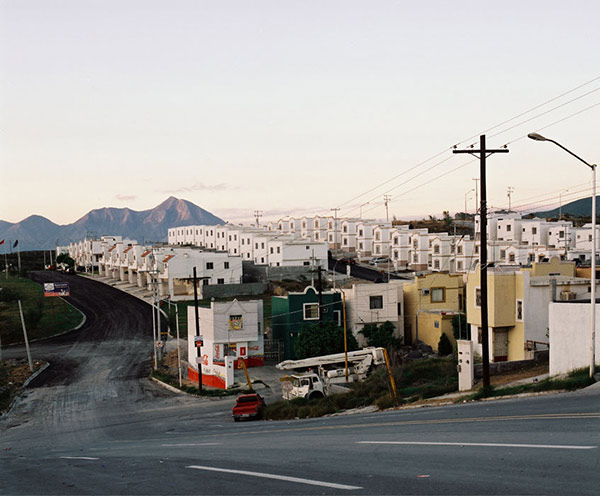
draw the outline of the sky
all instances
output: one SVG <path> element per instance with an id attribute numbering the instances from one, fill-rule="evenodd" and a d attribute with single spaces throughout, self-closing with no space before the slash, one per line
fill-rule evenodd
<path id="1" fill-rule="evenodd" d="M 92 209 L 110 206 L 146 210 L 173 196 L 186 199 L 230 222 L 251 223 L 256 209 L 263 212 L 262 222 L 288 216 L 331 215 L 386 219 L 383 197 L 389 194 L 388 216 L 404 219 L 475 210 L 475 188 L 480 166 L 476 157 L 452 154 L 452 147 L 478 146 L 480 133 L 486 133 L 489 148 L 508 147 L 510 153 L 491 156 L 487 161 L 488 205 L 492 208 L 508 208 L 507 188 L 513 188 L 510 207 L 519 210 L 553 207 L 591 194 L 591 170 L 551 143 L 529 141 L 527 133 L 536 131 L 563 144 L 590 163 L 600 161 L 600 3 L 596 0 L 482 2 L 478 1 L 234 0 L 0 0 L 0 220 L 17 222 L 35 213 L 60 224 L 70 224 Z"/>

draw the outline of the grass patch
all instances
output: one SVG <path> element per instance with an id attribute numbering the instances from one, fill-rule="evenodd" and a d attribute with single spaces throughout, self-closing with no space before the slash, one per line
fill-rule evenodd
<path id="1" fill-rule="evenodd" d="M 230 389 L 226 390 L 216 389 L 210 389 L 203 387 L 202 391 L 199 391 L 198 387 L 184 384 L 180 388 L 178 377 L 159 370 L 155 370 L 151 372 L 150 376 L 159 380 L 186 393 L 202 397 L 222 397 L 252 393 L 253 391 L 246 389 Z"/>
<path id="2" fill-rule="evenodd" d="M 378 367 L 365 382 L 352 384 L 349 392 L 327 396 L 311 400 L 300 398 L 289 401 L 279 401 L 266 406 L 264 419 L 281 420 L 318 417 L 350 409 L 373 405 L 383 409 L 395 406 L 396 402 L 392 394 L 387 370 L 383 367 Z M 458 384 L 456 365 L 451 357 L 442 359 L 431 359 L 407 362 L 400 367 L 393 370 L 394 378 L 400 405 L 436 396 L 457 390 Z"/>
<path id="3" fill-rule="evenodd" d="M 20 343 L 24 342 L 23 334 L 18 305 L 18 300 L 21 300 L 22 307 L 29 340 L 37 339 L 54 335 L 67 331 L 77 326 L 82 320 L 82 314 L 59 297 L 44 297 L 42 286 L 26 278 L 12 276 L 7 279 L 0 278 L 0 332 L 3 345 Z"/>
<path id="4" fill-rule="evenodd" d="M 506 387 L 491 387 L 488 389 L 481 388 L 474 394 L 459 398 L 456 402 L 461 402 L 467 400 L 477 400 L 485 398 L 506 396 L 524 393 L 552 391 L 572 391 L 584 388 L 594 383 L 594 379 L 589 377 L 589 368 L 582 368 L 570 372 L 566 377 L 548 378 L 538 382 Z"/>

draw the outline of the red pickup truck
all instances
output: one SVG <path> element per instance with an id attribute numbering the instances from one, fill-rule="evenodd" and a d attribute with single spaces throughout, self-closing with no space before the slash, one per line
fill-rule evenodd
<path id="1" fill-rule="evenodd" d="M 257 393 L 247 394 L 238 397 L 235 405 L 232 410 L 232 414 L 234 421 L 238 421 L 243 418 L 255 418 L 260 419 L 262 416 L 263 410 L 266 406 L 263 398 Z"/>

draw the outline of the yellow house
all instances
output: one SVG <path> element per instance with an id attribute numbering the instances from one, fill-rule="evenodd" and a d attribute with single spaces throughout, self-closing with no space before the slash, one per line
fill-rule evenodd
<path id="1" fill-rule="evenodd" d="M 495 362 L 522 360 L 530 358 L 532 349 L 547 349 L 549 343 L 548 332 L 548 306 L 551 301 L 559 299 L 573 299 L 587 294 L 589 290 L 589 280 L 575 277 L 575 262 L 562 262 L 554 256 L 550 261 L 533 263 L 531 267 L 521 268 L 517 270 L 509 268 L 488 268 L 488 330 L 490 359 Z M 471 328 L 471 336 L 474 343 L 474 350 L 481 355 L 481 305 L 480 274 L 478 269 L 468 274 L 466 283 L 467 321 Z"/>
<path id="2" fill-rule="evenodd" d="M 453 315 L 458 314 L 463 316 L 464 300 L 464 288 L 463 275 L 438 272 L 416 277 L 414 281 L 404 286 L 405 338 L 405 343 L 412 344 L 419 340 L 437 349 L 441 334 L 445 333 L 454 345 L 455 340 L 451 322 Z"/>

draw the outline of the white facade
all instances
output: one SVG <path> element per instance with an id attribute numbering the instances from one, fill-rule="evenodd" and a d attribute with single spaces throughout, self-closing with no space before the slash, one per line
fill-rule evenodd
<path id="1" fill-rule="evenodd" d="M 345 290 L 347 321 L 348 328 L 353 332 L 361 347 L 366 345 L 366 340 L 359 331 L 367 324 L 381 324 L 389 320 L 396 327 L 396 337 L 404 336 L 403 297 L 403 281 L 393 280 L 385 284 L 354 284 L 350 290 Z"/>
<path id="2" fill-rule="evenodd" d="M 210 308 L 199 308 L 199 319 L 200 329 L 198 333 L 196 324 L 195 311 L 194 307 L 188 307 L 188 355 L 191 368 L 197 375 L 198 367 L 193 357 L 199 357 L 202 364 L 203 383 L 210 386 L 224 388 L 228 387 L 224 376 L 227 366 L 227 357 L 231 359 L 234 366 L 238 368 L 240 359 L 244 360 L 247 366 L 264 366 L 264 337 L 263 304 L 262 300 L 239 301 L 234 300 L 226 302 L 212 302 Z M 203 345 L 198 349 L 195 344 L 195 338 L 198 334 L 203 338 Z"/>
<path id="3" fill-rule="evenodd" d="M 591 335 L 590 316 L 591 304 L 583 302 L 557 302 L 549 304 L 549 327 L 550 349 L 549 372 L 551 376 L 555 375 L 564 374 L 576 369 L 589 367 L 591 359 Z M 595 356 L 595 363 L 600 364 L 600 347 L 598 343 L 598 331 L 596 331 Z M 596 322 L 600 322 L 600 308 L 596 304 Z"/>

